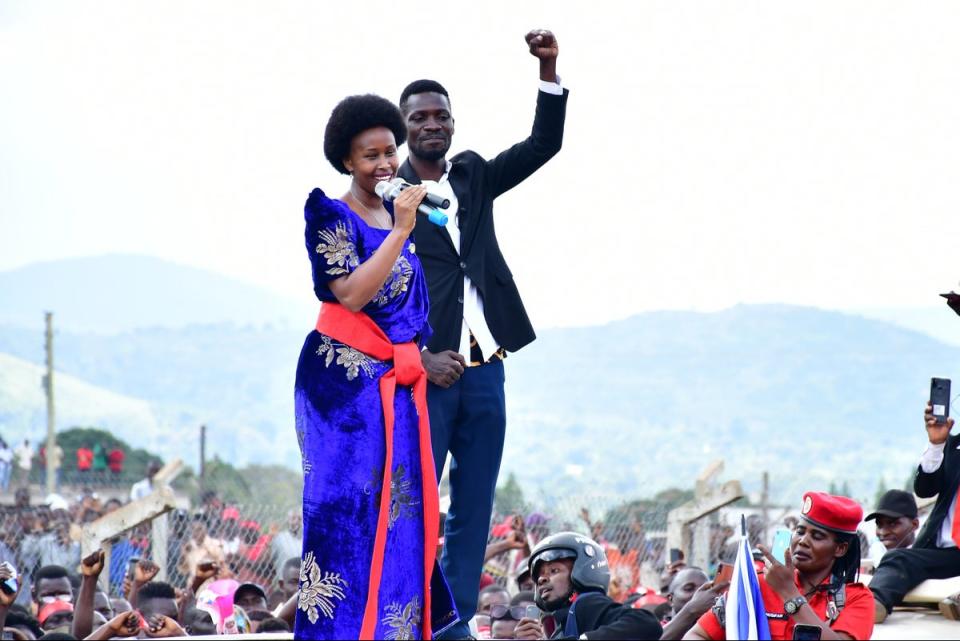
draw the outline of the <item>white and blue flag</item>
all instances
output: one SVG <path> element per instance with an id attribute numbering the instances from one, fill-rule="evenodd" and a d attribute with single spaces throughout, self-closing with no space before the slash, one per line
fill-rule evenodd
<path id="1" fill-rule="evenodd" d="M 771 638 L 763 601 L 746 531 L 745 520 L 742 516 L 742 535 L 725 604 L 725 616 L 726 640 L 770 640 Z"/>

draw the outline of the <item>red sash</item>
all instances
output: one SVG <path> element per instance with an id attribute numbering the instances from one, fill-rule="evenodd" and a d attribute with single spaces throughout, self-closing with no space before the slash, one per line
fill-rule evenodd
<path id="1" fill-rule="evenodd" d="M 379 512 L 369 579 L 369 587 L 360 634 L 361 639 L 372 639 L 378 622 L 378 598 L 384 558 L 391 498 L 395 391 L 398 385 L 413 386 L 413 396 L 419 419 L 419 444 L 421 467 L 424 528 L 424 604 L 421 620 L 422 635 L 425 640 L 431 638 L 431 600 L 430 583 L 435 562 L 439 521 L 439 499 L 432 450 L 426 400 L 427 377 L 421 361 L 420 349 L 412 342 L 393 344 L 379 327 L 364 313 L 350 311 L 337 303 L 323 302 L 316 326 L 316 330 L 377 360 L 393 362 L 393 367 L 380 378 L 380 392 L 384 418 L 386 451 Z"/>

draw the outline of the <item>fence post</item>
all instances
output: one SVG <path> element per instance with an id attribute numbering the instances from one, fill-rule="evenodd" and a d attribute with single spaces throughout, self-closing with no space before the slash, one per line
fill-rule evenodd
<path id="1" fill-rule="evenodd" d="M 163 581 L 167 581 L 168 551 L 168 518 L 165 512 L 152 520 L 152 559 L 159 567 L 157 579 Z"/>
<path id="2" fill-rule="evenodd" d="M 715 479 L 723 469 L 723 461 L 716 461 L 708 466 L 697 479 L 694 499 L 670 511 L 667 518 L 667 546 L 682 549 L 688 564 L 706 568 L 709 564 L 710 536 L 708 524 L 698 522 L 722 507 L 743 497 L 744 494 L 739 480 L 728 481 L 718 487 Z"/>

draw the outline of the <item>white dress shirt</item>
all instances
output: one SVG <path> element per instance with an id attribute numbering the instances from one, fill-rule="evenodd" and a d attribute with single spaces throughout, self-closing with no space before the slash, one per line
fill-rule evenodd
<path id="1" fill-rule="evenodd" d="M 464 274 L 463 319 L 461 326 L 461 335 L 458 351 L 470 364 L 470 332 L 475 337 L 484 359 L 489 359 L 500 347 L 489 328 L 485 319 L 482 296 L 477 288 L 466 274 Z M 455 248 L 459 255 L 461 239 L 458 214 L 459 202 L 449 181 L 449 173 L 452 165 L 448 160 L 444 173 L 438 181 L 426 180 L 421 181 L 429 191 L 450 201 L 450 206 L 442 211 L 448 215 L 446 227 Z M 539 90 L 553 95 L 563 95 L 563 89 L 558 75 L 557 82 L 540 81 Z"/>
<path id="2" fill-rule="evenodd" d="M 921 459 L 920 466 L 922 471 L 929 474 L 937 471 L 943 462 L 944 456 L 945 442 L 938 445 L 930 444 Z M 950 503 L 947 514 L 942 523 L 937 539 L 937 547 L 942 548 L 950 548 L 957 547 L 952 537 L 952 525 L 954 520 L 956 500 L 955 496 Z"/>

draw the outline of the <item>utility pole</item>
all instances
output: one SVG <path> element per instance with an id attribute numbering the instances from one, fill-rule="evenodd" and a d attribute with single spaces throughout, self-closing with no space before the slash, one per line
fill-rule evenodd
<path id="1" fill-rule="evenodd" d="M 206 425 L 200 425 L 200 448 L 199 471 L 200 484 L 201 490 L 204 489 L 205 475 L 205 460 L 206 438 Z"/>
<path id="2" fill-rule="evenodd" d="M 45 312 L 45 346 L 47 371 L 44 380 L 47 404 L 47 428 L 46 453 L 46 493 L 51 494 L 55 492 L 56 457 L 54 453 L 56 445 L 55 424 L 54 381 L 53 348 L 53 312 Z"/>
<path id="3" fill-rule="evenodd" d="M 764 531 L 764 542 L 768 541 L 767 536 L 770 525 L 769 520 L 769 475 L 768 471 L 764 471 L 762 475 L 762 483 L 761 506 Z"/>

